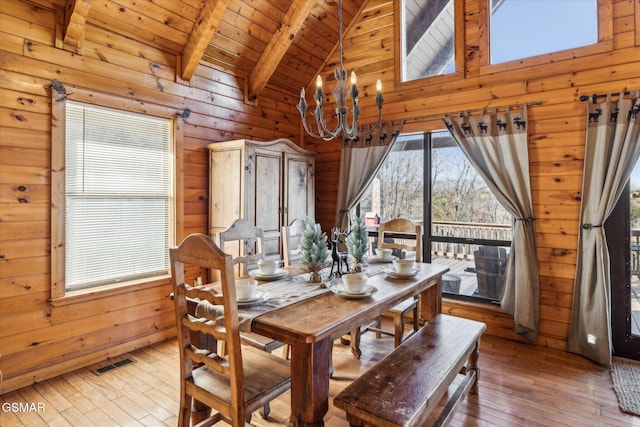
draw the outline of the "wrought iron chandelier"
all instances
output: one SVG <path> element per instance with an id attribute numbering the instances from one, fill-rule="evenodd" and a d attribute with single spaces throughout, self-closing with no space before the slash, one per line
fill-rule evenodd
<path id="1" fill-rule="evenodd" d="M 343 42 L 342 19 L 342 0 L 338 1 L 339 34 L 339 66 L 333 71 L 337 84 L 333 91 L 337 104 L 336 108 L 337 124 L 335 129 L 329 130 L 325 121 L 323 107 L 325 94 L 322 85 L 322 77 L 317 75 L 315 96 L 316 106 L 314 112 L 318 133 L 314 133 L 306 120 L 307 105 L 304 87 L 300 93 L 300 99 L 297 107 L 301 115 L 304 128 L 310 136 L 328 141 L 343 133 L 345 139 L 353 139 L 371 134 L 379 125 L 381 118 L 381 112 L 384 98 L 381 89 L 381 82 L 378 78 L 376 85 L 376 103 L 378 111 L 378 116 L 374 125 L 366 131 L 358 132 L 358 119 L 360 111 L 358 102 L 359 92 L 356 82 L 355 72 L 351 72 L 349 89 L 346 81 L 347 73 L 343 64 Z M 347 95 L 351 98 L 352 108 L 351 126 L 348 125 L 348 118 Z"/>

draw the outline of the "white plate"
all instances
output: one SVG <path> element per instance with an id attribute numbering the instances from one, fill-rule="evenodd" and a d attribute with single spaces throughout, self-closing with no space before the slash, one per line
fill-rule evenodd
<path id="1" fill-rule="evenodd" d="M 365 285 L 363 293 L 355 294 L 347 292 L 342 285 L 337 285 L 332 287 L 331 286 L 331 291 L 336 294 L 344 298 L 349 299 L 363 299 L 368 298 L 379 290 L 375 287 L 370 285 Z"/>
<path id="2" fill-rule="evenodd" d="M 368 258 L 367 257 L 367 261 L 371 263 L 391 263 L 394 259 L 398 259 L 397 258 L 396 256 L 392 256 L 389 258 L 382 258 L 377 256 L 373 256 Z"/>
<path id="3" fill-rule="evenodd" d="M 245 300 L 238 300 L 237 303 L 238 307 L 249 306 L 261 303 L 268 299 L 268 294 L 264 290 L 258 289 L 255 294 L 253 298 Z"/>
<path id="4" fill-rule="evenodd" d="M 286 270 L 282 269 L 278 269 L 272 274 L 264 274 L 259 271 L 261 270 L 255 270 L 249 271 L 249 275 L 259 280 L 274 280 L 287 276 L 288 272 Z"/>
<path id="5" fill-rule="evenodd" d="M 395 278 L 409 278 L 413 277 L 421 271 L 418 269 L 412 269 L 410 272 L 406 273 L 400 273 L 393 270 L 386 269 L 384 270 L 390 277 Z"/>

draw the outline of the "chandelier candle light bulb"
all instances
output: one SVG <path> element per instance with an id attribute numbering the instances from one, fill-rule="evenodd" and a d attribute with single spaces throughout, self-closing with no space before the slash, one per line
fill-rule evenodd
<path id="1" fill-rule="evenodd" d="M 356 75 L 354 71 L 352 71 L 351 74 L 351 81 L 350 96 L 354 103 L 357 103 L 358 101 L 359 92 L 358 88 L 356 84 Z"/>
<path id="2" fill-rule="evenodd" d="M 315 98 L 317 105 L 322 106 L 323 102 L 324 95 L 324 91 L 322 87 L 322 79 L 320 75 L 318 75 L 316 81 L 316 91 Z"/>

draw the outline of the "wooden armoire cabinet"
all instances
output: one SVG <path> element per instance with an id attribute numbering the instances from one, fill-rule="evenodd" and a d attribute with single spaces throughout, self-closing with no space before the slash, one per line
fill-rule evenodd
<path id="1" fill-rule="evenodd" d="M 314 172 L 314 153 L 303 149 L 286 139 L 264 142 L 242 139 L 237 140 L 208 144 L 210 173 L 209 196 L 209 232 L 212 236 L 228 227 L 237 219 L 244 218 L 263 229 L 265 237 L 264 250 L 268 257 L 281 257 L 281 227 L 300 217 L 315 217 Z"/>

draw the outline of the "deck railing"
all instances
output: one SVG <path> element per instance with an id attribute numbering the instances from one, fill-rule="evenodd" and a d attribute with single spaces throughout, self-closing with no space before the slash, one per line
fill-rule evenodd
<path id="1" fill-rule="evenodd" d="M 432 225 L 432 235 L 436 236 L 460 238 L 479 240 L 493 240 L 510 241 L 512 237 L 512 229 L 510 225 L 502 225 L 482 223 L 433 222 Z M 472 260 L 474 251 L 478 249 L 478 245 L 466 243 L 436 242 L 432 242 L 431 252 L 433 256 L 463 260 Z"/>
<path id="2" fill-rule="evenodd" d="M 450 222 L 432 222 L 432 235 L 453 238 L 461 238 L 479 240 L 488 240 L 511 241 L 512 237 L 512 229 L 510 225 L 502 225 L 482 223 Z M 473 260 L 473 252 L 478 249 L 478 244 L 443 242 L 432 242 L 431 249 L 432 257 L 442 257 L 451 259 L 466 260 Z M 377 236 L 377 228 L 371 227 L 369 234 L 372 249 Z M 402 239 L 397 239 L 396 242 L 400 243 Z"/>
<path id="3" fill-rule="evenodd" d="M 462 243 L 431 241 L 431 258 L 433 262 L 444 263 L 450 267 L 450 272 L 458 277 L 457 287 L 447 290 L 447 283 L 443 283 L 445 292 L 463 295 L 475 296 L 492 300 L 498 300 L 501 292 L 507 250 L 500 248 L 492 248 L 497 254 L 501 252 L 502 256 L 487 256 L 487 251 L 491 252 L 491 248 L 479 248 L 489 243 L 486 241 L 495 241 L 510 242 L 512 237 L 512 230 L 510 225 L 500 225 L 483 223 L 435 222 L 431 226 L 434 238 L 441 237 L 449 239 L 470 239 Z M 371 250 L 375 249 L 377 238 L 377 227 L 369 227 L 369 238 Z M 393 237 L 396 243 L 403 243 L 402 235 Z M 474 254 L 478 250 L 479 258 L 474 260 Z"/>

